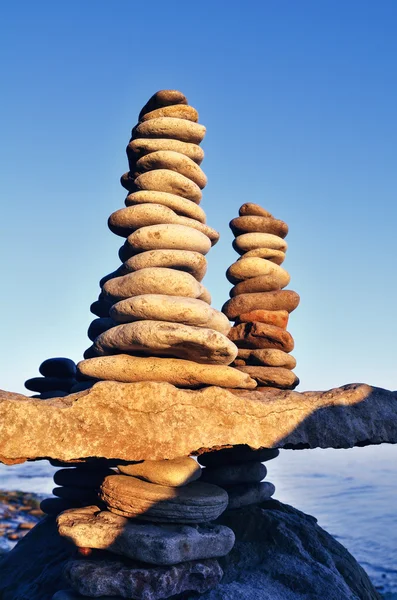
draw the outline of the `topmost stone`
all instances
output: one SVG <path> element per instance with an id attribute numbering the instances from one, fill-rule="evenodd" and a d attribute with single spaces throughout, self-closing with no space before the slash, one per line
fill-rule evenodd
<path id="1" fill-rule="evenodd" d="M 145 114 L 157 109 L 172 105 L 183 104 L 187 105 L 188 101 L 185 95 L 181 92 L 177 90 L 160 90 L 153 95 L 144 106 L 141 110 L 139 114 L 139 120 L 141 120 Z"/>
<path id="2" fill-rule="evenodd" d="M 76 373 L 76 365 L 70 358 L 57 357 L 46 359 L 40 366 L 39 371 L 43 376 L 48 377 L 71 378 L 75 377 Z"/>

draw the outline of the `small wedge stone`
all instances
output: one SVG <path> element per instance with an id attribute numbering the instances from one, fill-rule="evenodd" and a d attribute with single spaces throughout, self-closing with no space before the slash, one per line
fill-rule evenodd
<path id="1" fill-rule="evenodd" d="M 266 259 L 280 266 L 284 261 L 286 256 L 284 252 L 279 250 L 266 248 L 257 248 L 244 253 L 239 259 L 253 257 L 261 258 Z"/>
<path id="2" fill-rule="evenodd" d="M 173 194 L 182 197 L 198 204 L 202 201 L 202 192 L 198 185 L 183 175 L 174 171 L 167 169 L 155 169 L 141 174 L 133 180 L 134 187 L 131 191 L 147 190 L 154 191 L 160 191 Z M 127 189 L 131 189 L 130 185 Z"/>
<path id="3" fill-rule="evenodd" d="M 96 340 L 94 346 L 99 356 L 114 353 L 124 353 L 139 352 L 152 355 L 172 356 L 205 364 L 213 364 L 228 365 L 236 358 L 238 350 L 234 343 L 222 334 L 211 329 L 189 326 L 181 324 L 161 321 L 139 321 L 132 323 L 128 323 L 114 327 L 102 334 Z"/>
<path id="4" fill-rule="evenodd" d="M 141 190 L 128 195 L 125 200 L 126 207 L 127 206 L 146 204 L 158 204 L 169 208 L 179 215 L 194 219 L 202 223 L 206 223 L 206 215 L 202 208 L 193 202 L 177 195 L 159 191 L 149 190 Z"/>
<path id="5" fill-rule="evenodd" d="M 146 381 L 167 382 L 177 387 L 188 388 L 195 388 L 209 385 L 227 388 L 253 389 L 257 386 L 255 381 L 238 369 L 222 365 L 199 364 L 195 362 L 183 359 L 158 357 L 138 357 L 122 354 L 112 356 L 96 357 L 82 361 L 78 365 L 80 373 L 84 376 L 91 377 L 98 379 L 129 383 Z"/>

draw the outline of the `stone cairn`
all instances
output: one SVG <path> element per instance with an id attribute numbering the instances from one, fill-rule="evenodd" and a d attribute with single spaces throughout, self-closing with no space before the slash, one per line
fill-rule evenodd
<path id="1" fill-rule="evenodd" d="M 39 366 L 39 371 L 42 376 L 29 379 L 24 383 L 27 390 L 37 392 L 33 397 L 43 399 L 47 399 L 57 397 L 62 397 L 74 392 L 74 388 L 78 383 L 76 379 L 76 365 L 70 358 L 54 357 L 46 360 Z"/>
<path id="2" fill-rule="evenodd" d="M 238 353 L 233 366 L 256 380 L 259 387 L 273 387 L 283 389 L 293 389 L 299 384 L 299 380 L 292 370 L 296 365 L 296 359 L 289 354 L 294 348 L 294 341 L 290 333 L 286 331 L 289 315 L 299 304 L 299 296 L 296 292 L 282 289 L 290 283 L 290 277 L 287 271 L 280 266 L 284 261 L 287 248 L 285 238 L 288 232 L 288 227 L 286 223 L 273 217 L 270 213 L 257 204 L 245 203 L 240 207 L 239 216 L 229 223 L 235 238 L 233 247 L 242 256 L 227 269 L 226 277 L 234 286 L 230 292 L 231 299 L 225 303 L 222 310 L 229 319 L 235 322 L 228 336 L 238 347 Z"/>
<path id="3" fill-rule="evenodd" d="M 109 229 L 127 240 L 118 252 L 123 265 L 100 281 L 101 293 L 90 309 L 98 317 L 91 324 L 87 333 L 93 343 L 76 368 L 81 387 L 103 380 L 126 382 L 157 381 L 188 389 L 213 385 L 228 388 L 255 389 L 256 383 L 248 374 L 229 366 L 237 356 L 237 346 L 227 337 L 231 326 L 227 317 L 210 306 L 210 293 L 201 283 L 206 271 L 206 254 L 220 235 L 207 225 L 204 211 L 199 207 L 206 178 L 200 166 L 204 154 L 199 145 L 206 129 L 199 124 L 197 112 L 180 92 L 165 90 L 154 95 L 142 110 L 127 149 L 130 170 L 120 180 L 129 193 L 125 201 L 126 206 L 109 217 Z M 274 485 L 262 481 L 267 470 L 261 462 L 274 457 L 279 451 L 253 451 L 244 446 L 201 456 L 197 460 L 188 456 L 167 460 L 150 460 L 128 463 L 95 460 L 58 471 L 54 477 L 58 499 L 48 499 L 42 508 L 48 512 L 60 513 L 60 501 L 74 503 L 74 508 L 57 515 L 58 531 L 79 549 L 81 559 L 68 561 L 64 575 L 73 592 L 57 592 L 53 600 L 82 597 L 118 597 L 151 600 L 166 598 L 188 591 L 202 593 L 216 586 L 223 574 L 217 559 L 229 553 L 235 541 L 232 529 L 216 521 L 224 511 L 260 502 L 274 494 Z"/>

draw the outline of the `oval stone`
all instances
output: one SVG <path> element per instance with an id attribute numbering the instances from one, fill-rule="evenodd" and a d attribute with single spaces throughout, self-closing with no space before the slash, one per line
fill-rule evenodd
<path id="1" fill-rule="evenodd" d="M 256 232 L 273 234 L 282 238 L 285 238 L 288 233 L 288 225 L 283 221 L 269 217 L 248 215 L 246 216 L 241 216 L 233 219 L 229 225 L 234 235 L 237 236 L 246 233 Z"/>
<path id="2" fill-rule="evenodd" d="M 207 268 L 207 261 L 203 254 L 194 251 L 182 250 L 152 250 L 141 253 L 131 257 L 124 263 L 124 267 L 127 272 L 133 272 L 144 268 L 155 267 L 171 268 L 189 273 L 199 281 L 205 276 Z"/>
<path id="3" fill-rule="evenodd" d="M 168 117 L 161 117 L 142 122 L 137 125 L 132 132 L 132 138 L 169 138 L 189 143 L 200 144 L 205 137 L 206 129 L 203 125 L 184 119 Z"/>
<path id="4" fill-rule="evenodd" d="M 76 366 L 73 360 L 68 358 L 58 357 L 53 357 L 55 358 L 50 358 L 42 362 L 39 368 L 39 372 L 44 376 L 51 377 L 57 377 L 74 378 L 76 373 Z"/>
<path id="5" fill-rule="evenodd" d="M 207 177 L 199 166 L 192 160 L 183 154 L 172 151 L 158 151 L 146 155 L 139 159 L 136 164 L 136 171 L 138 174 L 157 169 L 168 169 L 176 172 L 186 177 L 192 181 L 202 189 L 207 185 Z"/>
<path id="6" fill-rule="evenodd" d="M 171 356 L 208 364 L 219 364 L 228 365 L 237 357 L 237 348 L 234 343 L 222 334 L 211 329 L 191 326 L 175 323 L 160 321 L 138 321 L 117 326 L 101 334 L 96 340 L 94 345 L 99 355 L 103 355 L 115 353 L 123 353 L 140 352 L 151 355 Z"/>
<path id="7" fill-rule="evenodd" d="M 199 115 L 197 110 L 190 105 L 182 104 L 176 104 L 158 108 L 144 114 L 140 120 L 142 122 L 147 121 L 151 119 L 162 117 L 168 117 L 184 119 L 194 122 L 198 122 Z"/>
<path id="8" fill-rule="evenodd" d="M 37 377 L 26 380 L 24 385 L 28 390 L 41 393 L 47 392 L 55 390 L 64 391 L 69 391 L 70 389 L 76 382 L 74 378 L 46 377 Z"/>
<path id="9" fill-rule="evenodd" d="M 252 310 L 260 309 L 271 310 L 286 310 L 290 313 L 298 307 L 300 298 L 296 292 L 291 290 L 278 290 L 268 292 L 244 294 L 239 295 L 229 300 L 223 305 L 222 310 L 230 320 L 236 319 L 240 314 L 248 312 Z"/>
<path id="10" fill-rule="evenodd" d="M 204 301 L 189 297 L 175 296 L 160 294 L 146 294 L 127 298 L 113 305 L 110 312 L 112 323 L 112 327 L 116 323 L 132 322 L 139 320 L 147 320 L 166 321 L 201 327 L 205 327 L 213 329 L 227 335 L 231 327 L 230 323 L 226 316 L 221 312 L 211 307 Z"/>
<path id="11" fill-rule="evenodd" d="M 162 168 L 143 173 L 134 179 L 134 187 L 136 191 L 141 190 L 147 190 L 160 191 L 173 194 L 182 197 L 198 204 L 202 201 L 202 192 L 198 185 L 183 175 L 171 170 Z M 129 186 L 127 189 L 131 189 Z"/>
<path id="12" fill-rule="evenodd" d="M 294 389 L 299 383 L 299 378 L 290 370 L 285 368 L 279 367 L 253 366 L 242 366 L 237 368 L 256 380 L 259 386 L 264 387 L 274 387 L 282 389 Z"/>
<path id="13" fill-rule="evenodd" d="M 238 355 L 234 363 L 235 366 L 244 366 L 248 364 L 251 366 L 264 366 L 283 367 L 290 370 L 294 369 L 296 366 L 296 359 L 290 354 L 278 349 L 238 349 Z"/>
<path id="14" fill-rule="evenodd" d="M 256 257 L 266 259 L 278 265 L 280 265 L 284 262 L 285 258 L 285 252 L 279 250 L 267 248 L 257 248 L 244 253 L 238 260 L 243 258 Z"/>
<path id="15" fill-rule="evenodd" d="M 148 460 L 138 463 L 123 465 L 118 465 L 119 471 L 123 474 L 133 476 L 145 481 L 156 484 L 174 487 L 180 487 L 192 482 L 200 478 L 202 470 L 199 464 L 192 457 L 180 457 L 169 460 Z"/>
<path id="16" fill-rule="evenodd" d="M 253 323 L 242 323 L 234 326 L 229 332 L 228 337 L 240 348 L 276 348 L 288 353 L 294 349 L 294 342 L 290 333 L 279 327 L 263 323 Z"/>
<path id="17" fill-rule="evenodd" d="M 260 206 L 260 205 L 253 203 L 245 203 L 240 207 L 239 212 L 239 216 L 252 215 L 273 218 L 272 214 L 265 209 Z"/>
<path id="18" fill-rule="evenodd" d="M 228 495 L 223 489 L 212 484 L 197 482 L 193 482 L 178 488 L 153 484 L 127 475 L 113 475 L 106 477 L 101 487 L 101 498 L 111 512 L 130 518 L 142 519 L 155 522 L 188 523 L 201 523 L 214 520 L 226 509 L 228 502 Z"/>
<path id="19" fill-rule="evenodd" d="M 120 300 L 144 294 L 157 294 L 197 298 L 203 293 L 203 286 L 193 276 L 188 273 L 172 269 L 155 267 L 142 269 L 107 281 L 103 287 L 103 292 L 109 297 Z"/>
<path id="20" fill-rule="evenodd" d="M 261 248 L 267 248 L 279 250 L 285 253 L 288 247 L 287 242 L 278 236 L 266 233 L 248 233 L 237 236 L 233 242 L 233 247 L 239 254 L 243 254 L 251 250 Z"/>
<path id="21" fill-rule="evenodd" d="M 159 204 L 167 207 L 173 210 L 177 214 L 194 219 L 202 223 L 206 223 L 206 217 L 205 213 L 201 207 L 191 201 L 176 195 L 165 192 L 150 190 L 141 190 L 128 195 L 125 200 L 126 207 L 127 206 L 146 204 Z"/>
<path id="22" fill-rule="evenodd" d="M 286 329 L 288 322 L 289 318 L 289 314 L 286 310 L 272 311 L 260 309 L 244 313 L 239 316 L 239 322 L 260 322 L 269 324 Z"/>
<path id="23" fill-rule="evenodd" d="M 178 90 L 160 90 L 152 95 L 145 105 L 144 105 L 139 114 L 139 120 L 141 120 L 145 114 L 154 110 L 164 107 L 172 105 L 182 104 L 187 105 L 188 101 L 186 97 L 183 93 Z"/>
<path id="24" fill-rule="evenodd" d="M 242 294 L 267 292 L 281 289 L 287 286 L 290 280 L 289 274 L 285 271 L 282 274 L 272 273 L 247 279 L 236 284 L 230 291 L 230 297 L 238 296 Z"/>
<path id="25" fill-rule="evenodd" d="M 284 288 L 290 282 L 290 277 L 286 270 L 270 261 L 262 258 L 254 257 L 247 257 L 243 256 L 229 267 L 226 273 L 227 279 L 232 283 L 237 283 L 250 278 L 255 278 L 259 276 L 268 276 L 273 281 L 273 285 L 277 284 Z"/>
<path id="26" fill-rule="evenodd" d="M 136 253 L 148 250 L 164 249 L 177 250 L 186 250 L 198 252 L 202 254 L 207 254 L 211 247 L 211 240 L 203 233 L 183 225 L 171 224 L 164 224 L 162 225 L 155 225 L 143 227 L 133 233 L 127 238 L 128 244 Z"/>

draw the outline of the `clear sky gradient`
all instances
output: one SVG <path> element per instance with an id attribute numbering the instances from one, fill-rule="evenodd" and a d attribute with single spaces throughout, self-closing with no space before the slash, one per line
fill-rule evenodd
<path id="1" fill-rule="evenodd" d="M 207 128 L 203 168 L 209 180 L 202 202 L 209 224 L 221 232 L 220 242 L 208 255 L 209 267 L 205 282 L 218 309 L 228 297 L 230 286 L 223 273 L 236 258 L 228 225 L 244 201 L 257 202 L 290 225 L 289 250 L 284 265 L 291 275 L 290 287 L 301 294 L 301 305 L 291 316 L 289 329 L 294 336 L 300 389 L 325 389 L 357 380 L 395 390 L 397 322 L 395 311 L 397 286 L 396 259 L 397 38 L 396 34 L 397 4 L 393 1 L 335 0 L 179 1 L 141 3 L 129 0 L 14 1 L 0 4 L 1 98 L 0 190 L 1 194 L 1 330 L 0 388 L 22 392 L 24 380 L 37 374 L 39 364 L 50 356 L 69 356 L 78 362 L 89 343 L 85 333 L 93 317 L 88 309 L 99 293 L 98 279 L 119 265 L 117 251 L 123 240 L 109 232 L 106 222 L 110 213 L 124 206 L 125 192 L 118 177 L 127 170 L 125 148 L 141 107 L 158 88 L 182 89 Z"/>

